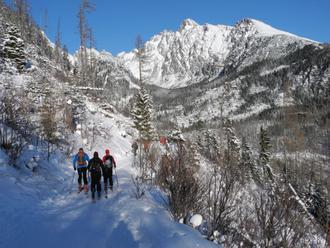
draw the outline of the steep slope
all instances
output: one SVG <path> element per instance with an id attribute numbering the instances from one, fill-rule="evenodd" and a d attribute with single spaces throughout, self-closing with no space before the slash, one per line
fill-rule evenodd
<path id="1" fill-rule="evenodd" d="M 165 31 L 151 38 L 145 45 L 145 52 L 143 60 L 143 79 L 148 84 L 152 84 L 167 88 L 178 88 L 199 82 L 205 79 L 209 79 L 218 75 L 224 67 L 230 67 L 234 68 L 246 66 L 260 60 L 280 57 L 306 45 L 314 42 L 274 28 L 260 21 L 252 19 L 245 19 L 237 23 L 234 27 L 221 25 L 213 25 L 209 24 L 199 25 L 191 19 L 183 20 L 179 30 L 175 32 Z M 118 54 L 118 60 L 138 79 L 138 60 L 134 52 Z"/>
<path id="2" fill-rule="evenodd" d="M 98 51 L 94 49 L 86 49 L 87 53 L 91 60 L 93 65 L 93 72 L 96 76 L 96 81 L 89 83 L 96 87 L 104 88 L 111 87 L 115 83 L 120 83 L 124 87 L 136 87 L 135 83 L 137 80 L 131 73 L 123 64 L 119 62 L 117 58 L 110 53 L 104 50 L 102 51 Z M 72 54 L 71 60 L 72 64 L 79 66 L 79 56 L 80 52 L 78 49 L 73 56 Z"/>
<path id="3" fill-rule="evenodd" d="M 288 54 L 308 44 L 317 44 L 317 43 L 274 28 L 260 21 L 252 19 L 243 19 L 236 24 L 232 30 L 230 37 L 231 46 L 230 47 L 230 52 L 225 62 L 225 66 L 233 69 L 234 70 L 240 70 L 246 66 L 253 64 L 253 63 L 267 59 L 275 59 Z"/>
<path id="4" fill-rule="evenodd" d="M 330 53 L 329 46 L 313 45 L 309 45 L 281 57 L 272 59 L 267 59 L 253 63 L 244 67 L 239 67 L 240 70 L 235 70 L 229 67 L 225 68 L 227 72 L 213 80 L 196 84 L 185 88 L 168 90 L 153 87 L 151 91 L 154 96 L 154 101 L 160 110 L 158 116 L 159 120 L 166 119 L 178 124 L 180 126 L 188 127 L 199 121 L 202 121 L 211 125 L 215 124 L 223 117 L 240 120 L 252 117 L 258 118 L 258 114 L 288 106 L 293 106 L 299 109 L 307 109 L 315 105 L 322 113 L 329 102 L 330 86 Z"/>
<path id="5" fill-rule="evenodd" d="M 168 88 L 184 86 L 188 82 L 197 82 L 204 78 L 206 71 L 214 75 L 218 72 L 224 60 L 229 52 L 229 35 L 232 28 L 227 26 L 206 24 L 202 26 L 187 18 L 181 25 L 179 30 L 175 32 L 166 31 L 154 36 L 151 40 L 146 42 L 145 47 L 145 55 L 143 67 L 143 71 L 144 81 L 149 84 L 154 84 Z M 127 66 L 134 76 L 138 78 L 138 72 L 137 59 L 134 52 L 121 54 L 118 56 L 120 61 Z M 212 67 L 214 62 L 219 67 Z"/>

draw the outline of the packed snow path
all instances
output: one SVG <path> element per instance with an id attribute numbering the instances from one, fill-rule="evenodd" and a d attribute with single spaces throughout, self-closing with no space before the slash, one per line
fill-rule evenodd
<path id="1" fill-rule="evenodd" d="M 158 192 L 151 193 L 139 201 L 132 196 L 131 168 L 132 160 L 130 153 L 130 142 L 117 139 L 117 145 L 113 147 L 112 152 L 116 156 L 118 166 L 117 171 L 120 185 L 119 189 L 114 179 L 115 192 L 109 193 L 109 199 L 102 198 L 93 204 L 89 195 L 83 193 L 77 194 L 76 189 L 76 178 L 71 190 L 69 188 L 73 170 L 69 162 L 54 159 L 53 163 L 61 164 L 60 169 L 52 171 L 51 168 L 40 168 L 39 175 L 23 175 L 8 166 L 0 166 L 0 248 L 42 247 L 53 248 L 77 247 L 81 248 L 88 247 L 129 248 L 146 247 L 219 247 L 204 239 L 198 232 L 187 226 L 174 222 L 162 205 Z M 103 146 L 100 146 L 99 151 L 103 151 Z"/>

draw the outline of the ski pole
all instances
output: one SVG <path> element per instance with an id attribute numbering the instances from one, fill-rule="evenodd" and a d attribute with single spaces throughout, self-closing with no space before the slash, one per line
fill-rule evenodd
<path id="1" fill-rule="evenodd" d="M 114 167 L 115 173 L 116 175 L 117 187 L 119 187 L 118 176 L 117 174 L 116 167 Z"/>
<path id="2" fill-rule="evenodd" d="M 69 194 L 73 193 L 72 192 L 72 186 L 74 181 L 75 175 L 76 174 L 74 170 L 73 175 L 70 185 L 70 186 L 69 190 L 70 188 Z"/>

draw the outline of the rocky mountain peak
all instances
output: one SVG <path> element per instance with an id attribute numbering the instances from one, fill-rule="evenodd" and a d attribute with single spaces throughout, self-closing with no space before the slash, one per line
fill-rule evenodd
<path id="1" fill-rule="evenodd" d="M 189 29 L 194 27 L 199 26 L 199 24 L 193 20 L 188 18 L 184 20 L 181 24 L 179 30 L 180 32 L 184 30 Z"/>
<path id="2" fill-rule="evenodd" d="M 242 68 L 257 61 L 272 58 L 277 58 L 309 43 L 304 39 L 289 33 L 274 28 L 260 21 L 250 18 L 246 18 L 236 23 L 234 27 L 230 26 L 206 24 L 200 25 L 192 19 L 185 19 L 181 24 L 178 32 L 162 32 L 154 36 L 147 42 L 143 61 L 142 72 L 145 83 L 152 84 L 166 88 L 178 88 L 193 84 L 204 80 L 208 80 L 217 77 L 224 67 L 229 65 L 233 68 L 238 66 Z M 108 58 L 110 64 L 119 70 L 116 74 L 117 76 L 129 72 L 128 78 L 132 78 L 132 82 L 138 80 L 139 76 L 139 70 L 138 59 L 134 51 L 126 53 L 121 53 L 116 57 Z M 100 54 L 100 60 L 106 61 L 107 54 Z M 121 70 L 126 71 L 121 73 Z"/>

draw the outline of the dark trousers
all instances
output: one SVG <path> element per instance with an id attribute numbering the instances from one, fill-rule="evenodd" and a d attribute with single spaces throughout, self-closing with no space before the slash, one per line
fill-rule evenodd
<path id="1" fill-rule="evenodd" d="M 101 192 L 101 173 L 91 173 L 91 192 L 94 193 L 95 191 L 95 187 L 97 190 L 97 192 Z"/>
<path id="2" fill-rule="evenodd" d="M 78 184 L 81 184 L 82 182 L 82 178 L 84 182 L 84 185 L 87 185 L 88 184 L 87 175 L 87 168 L 78 168 L 78 176 L 79 174 L 78 180 Z"/>
<path id="3" fill-rule="evenodd" d="M 111 168 L 105 168 L 104 171 L 103 175 L 104 179 L 104 190 L 107 191 L 107 186 L 109 180 L 109 184 L 112 189 L 113 185 L 113 169 Z"/>

